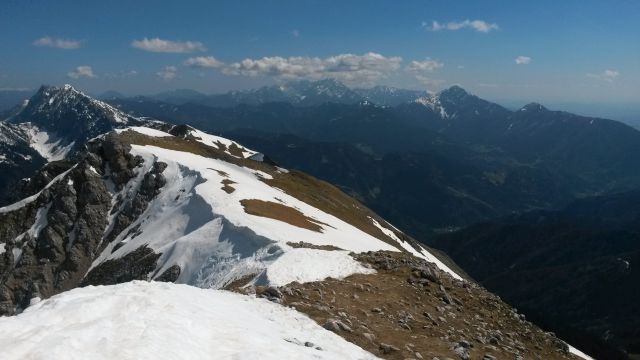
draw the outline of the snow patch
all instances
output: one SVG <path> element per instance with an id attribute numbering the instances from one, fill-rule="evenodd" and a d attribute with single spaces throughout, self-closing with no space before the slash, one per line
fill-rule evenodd
<path id="1" fill-rule="evenodd" d="M 575 355 L 583 359 L 588 360 L 595 360 L 595 359 L 587 355 L 583 352 L 570 345 L 568 345 L 570 353 Z"/>
<path id="2" fill-rule="evenodd" d="M 323 280 L 328 277 L 338 279 L 342 279 L 350 275 L 358 273 L 363 274 L 368 274 L 375 273 L 375 270 L 365 267 L 357 261 L 351 257 L 347 251 L 330 251 L 301 248 L 297 248 L 286 252 L 275 260 L 268 268 L 267 272 L 267 276 L 271 284 L 277 286 L 282 286 L 294 281 L 301 283 Z"/>
<path id="3" fill-rule="evenodd" d="M 308 317 L 292 309 L 261 299 L 224 291 L 198 289 L 190 286 L 164 283 L 136 281 L 117 285 L 78 288 L 36 303 L 17 316 L 0 318 L 0 346 L 4 360 L 34 359 L 176 359 L 377 359 L 373 355 L 333 333 L 324 329 Z M 305 346 L 306 341 L 314 346 Z"/>
<path id="4" fill-rule="evenodd" d="M 129 127 L 120 129 L 116 129 L 114 130 L 118 133 L 126 132 L 124 131 L 131 130 L 148 136 L 155 137 L 170 137 L 174 136 L 170 134 L 156 129 L 145 127 L 136 126 L 132 127 Z"/>
<path id="5" fill-rule="evenodd" d="M 218 143 L 223 144 L 227 148 L 226 152 L 230 155 L 237 157 L 239 157 L 235 155 L 230 153 L 228 149 L 233 146 L 237 147 L 242 149 L 242 158 L 248 158 L 258 153 L 255 151 L 244 148 L 243 146 L 233 141 L 219 136 L 211 135 L 196 129 L 190 130 L 190 134 L 195 137 L 197 141 L 202 143 L 206 145 L 218 148 Z"/>
<path id="6" fill-rule="evenodd" d="M 14 258 L 14 264 L 17 264 L 20 260 L 22 253 L 22 249 L 25 243 L 19 244 L 27 234 L 29 237 L 36 240 L 42 230 L 48 225 L 47 215 L 52 204 L 50 203 L 42 207 L 37 210 L 34 222 L 30 228 L 25 232 L 17 236 L 13 241 L 20 246 L 16 246 L 12 249 L 12 253 Z"/>
<path id="7" fill-rule="evenodd" d="M 57 137 L 56 135 L 45 131 L 41 131 L 38 127 L 31 125 L 25 125 L 30 139 L 30 146 L 35 150 L 43 157 L 49 161 L 57 161 L 65 159 L 75 144 L 75 141 L 65 144 L 62 138 Z"/>
<path id="8" fill-rule="evenodd" d="M 443 263 L 432 254 L 422 247 L 419 251 L 410 244 L 400 239 L 392 230 L 388 229 L 383 226 L 373 218 L 369 217 L 373 224 L 375 226 L 382 231 L 385 235 L 394 240 L 404 249 L 410 253 L 415 256 L 426 260 L 435 264 L 439 269 L 448 273 L 453 277 L 459 280 L 463 280 L 460 276 Z M 398 229 L 394 227 L 394 229 Z"/>

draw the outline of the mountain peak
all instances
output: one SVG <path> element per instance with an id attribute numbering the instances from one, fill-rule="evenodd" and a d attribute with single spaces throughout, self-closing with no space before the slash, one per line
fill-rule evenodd
<path id="1" fill-rule="evenodd" d="M 441 97 L 456 98 L 461 98 L 465 96 L 469 95 L 469 93 L 461 87 L 457 85 L 453 85 L 447 89 L 441 91 L 439 94 Z"/>
<path id="2" fill-rule="evenodd" d="M 520 112 L 541 112 L 548 111 L 548 109 L 542 105 L 536 102 L 532 102 L 519 109 Z"/>
<path id="3" fill-rule="evenodd" d="M 75 89 L 72 85 L 66 84 L 61 87 L 42 85 L 36 94 L 32 96 L 28 103 L 11 121 L 15 123 L 28 123 L 37 131 L 46 132 L 50 138 L 54 133 L 59 137 L 69 137 L 69 143 L 78 139 L 83 141 L 120 126 L 138 121 L 107 104 L 94 99 Z"/>

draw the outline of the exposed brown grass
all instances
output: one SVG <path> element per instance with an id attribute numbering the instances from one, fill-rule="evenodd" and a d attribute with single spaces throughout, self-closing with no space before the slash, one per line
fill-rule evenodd
<path id="1" fill-rule="evenodd" d="M 228 148 L 229 153 L 230 153 L 235 156 L 242 157 L 244 157 L 243 150 L 245 150 L 245 149 L 238 146 L 234 143 L 232 143 Z"/>
<path id="2" fill-rule="evenodd" d="M 234 192 L 235 190 L 236 189 L 232 186 L 230 185 L 237 183 L 229 179 L 224 179 L 220 182 L 223 184 L 222 189 L 223 190 L 229 194 Z"/>
<path id="3" fill-rule="evenodd" d="M 253 273 L 255 274 L 250 274 L 242 277 L 225 285 L 223 288 L 225 290 L 237 292 L 242 293 L 247 293 L 244 289 L 244 287 L 251 283 L 258 275 L 259 277 L 259 273 Z"/>
<path id="4" fill-rule="evenodd" d="M 320 250 L 331 251 L 335 251 L 344 250 L 340 248 L 332 245 L 316 245 L 301 241 L 300 241 L 296 243 L 292 242 L 287 242 L 287 246 L 288 245 L 294 248 L 303 248 Z"/>
<path id="5" fill-rule="evenodd" d="M 263 179 L 264 182 L 271 186 L 276 187 L 284 191 L 288 194 L 300 200 L 334 216 L 341 219 L 368 234 L 390 244 L 395 247 L 399 245 L 383 233 L 380 229 L 373 225 L 369 217 L 372 217 L 382 222 L 377 215 L 363 205 L 334 186 L 328 183 L 298 171 L 293 170 L 286 173 L 278 173 L 271 174 L 273 179 Z"/>
<path id="6" fill-rule="evenodd" d="M 277 220 L 302 228 L 318 232 L 322 232 L 323 229 L 321 225 L 327 225 L 307 216 L 298 210 L 279 203 L 254 199 L 244 199 L 240 201 L 246 213 L 252 215 L 265 217 Z"/>

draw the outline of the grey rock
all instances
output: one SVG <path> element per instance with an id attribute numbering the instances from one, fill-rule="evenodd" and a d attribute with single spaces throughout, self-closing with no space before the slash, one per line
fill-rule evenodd
<path id="1" fill-rule="evenodd" d="M 381 343 L 379 346 L 380 351 L 384 354 L 386 355 L 394 353 L 400 351 L 400 349 L 392 345 L 384 343 Z"/>

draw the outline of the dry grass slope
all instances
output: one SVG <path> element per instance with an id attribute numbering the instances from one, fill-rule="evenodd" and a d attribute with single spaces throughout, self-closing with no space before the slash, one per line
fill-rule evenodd
<path id="1" fill-rule="evenodd" d="M 302 228 L 318 232 L 322 232 L 323 229 L 321 225 L 327 225 L 323 223 L 309 217 L 308 217 L 298 210 L 279 203 L 254 199 L 244 199 L 240 201 L 246 213 L 252 215 L 265 217 L 281 221 Z"/>
<path id="2" fill-rule="evenodd" d="M 368 275 L 353 275 L 342 280 L 328 279 L 323 281 L 303 284 L 293 283 L 279 289 L 280 299 L 271 299 L 293 307 L 309 316 L 317 322 L 353 343 L 385 359 L 431 359 L 436 357 L 440 359 L 578 359 L 567 352 L 567 347 L 563 342 L 532 324 L 496 296 L 475 284 L 456 280 L 433 265 L 406 254 L 386 252 L 376 252 L 354 255 L 358 260 L 372 265 L 379 272 Z M 275 291 L 270 291 L 266 297 L 272 297 Z M 255 291 L 260 295 L 261 289 Z"/>

